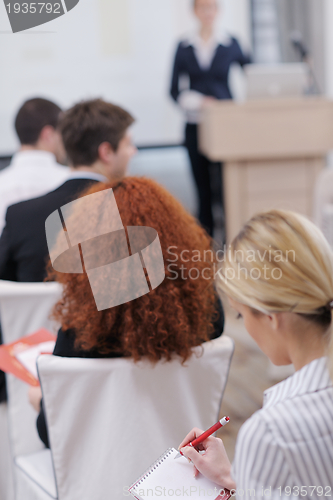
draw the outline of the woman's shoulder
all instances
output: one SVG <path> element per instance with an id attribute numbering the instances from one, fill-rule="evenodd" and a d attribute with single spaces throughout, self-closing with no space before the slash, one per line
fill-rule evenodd
<path id="1" fill-rule="evenodd" d="M 293 446 L 295 442 L 301 442 L 305 445 L 314 438 L 321 440 L 327 433 L 327 427 L 326 423 L 333 413 L 333 388 L 326 362 L 326 358 L 320 358 L 313 361 L 291 376 L 267 390 L 264 394 L 264 406 L 248 419 L 242 427 L 239 436 L 241 440 L 260 439 L 264 428 L 274 442 L 284 443 L 284 447 Z M 333 440 L 333 429 L 329 433 Z M 312 429 L 309 435 L 308 429 Z"/>
<path id="2" fill-rule="evenodd" d="M 53 354 L 58 356 L 67 357 L 72 357 L 77 355 L 74 347 L 75 339 L 75 331 L 71 329 L 67 330 L 60 328 L 57 335 L 57 338 Z"/>
<path id="3" fill-rule="evenodd" d="M 75 345 L 76 333 L 74 329 L 69 329 L 65 330 L 60 328 L 58 332 L 56 343 L 54 348 L 53 355 L 64 357 L 87 358 L 107 358 L 120 357 L 123 355 L 119 352 L 111 351 L 114 346 L 113 341 L 110 341 L 110 352 L 105 354 L 100 353 L 98 349 L 85 350 Z"/>
<path id="4" fill-rule="evenodd" d="M 263 409 L 259 409 L 249 418 L 244 422 L 239 431 L 237 438 L 237 443 L 241 443 L 261 440 L 264 436 L 270 433 L 269 423 L 265 417 L 263 413 Z"/>

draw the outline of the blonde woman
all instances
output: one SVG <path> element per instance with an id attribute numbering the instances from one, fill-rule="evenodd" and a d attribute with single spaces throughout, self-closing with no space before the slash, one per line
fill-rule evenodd
<path id="1" fill-rule="evenodd" d="M 200 472 L 225 488 L 236 490 L 237 498 L 316 498 L 333 497 L 333 388 L 332 384 L 333 364 L 332 312 L 333 304 L 333 257 L 331 249 L 319 229 L 304 217 L 295 213 L 273 210 L 253 217 L 234 240 L 229 248 L 218 282 L 219 289 L 227 295 L 230 304 L 237 314 L 242 317 L 247 331 L 275 365 L 294 364 L 295 374 L 265 392 L 263 408 L 252 415 L 241 428 L 237 439 L 234 464 L 231 466 L 221 440 L 214 437 L 208 438 L 203 445 L 204 454 L 199 454 L 197 450 L 186 445 L 203 431 L 194 428 L 179 445 L 183 452 L 194 463 L 196 475 Z"/>

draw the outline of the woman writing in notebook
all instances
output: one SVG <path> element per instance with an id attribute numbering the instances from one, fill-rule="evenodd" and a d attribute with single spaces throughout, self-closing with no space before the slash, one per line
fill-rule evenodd
<path id="1" fill-rule="evenodd" d="M 179 43 L 175 56 L 170 93 L 184 113 L 186 121 L 185 138 L 185 145 L 188 151 L 199 200 L 199 221 L 212 236 L 214 225 L 212 209 L 212 196 L 211 183 L 213 164 L 209 159 L 201 154 L 198 148 L 198 125 L 200 121 L 202 108 L 206 105 L 217 100 L 233 99 L 229 86 L 229 72 L 232 64 L 236 63 L 242 66 L 250 62 L 249 56 L 244 55 L 237 39 L 221 31 L 216 26 L 219 13 L 219 0 L 193 0 L 194 14 L 198 23 L 198 28 L 196 32 L 188 36 Z M 184 83 L 184 77 L 188 80 L 185 87 Z M 216 165 L 221 170 L 220 163 Z"/>
<path id="2" fill-rule="evenodd" d="M 247 331 L 275 365 L 293 364 L 296 371 L 294 375 L 265 392 L 263 408 L 252 415 L 241 428 L 237 438 L 234 464 L 231 466 L 221 440 L 210 436 L 200 448 L 205 453 L 199 454 L 197 450 L 186 445 L 204 431 L 193 429 L 181 443 L 180 449 L 194 464 L 196 474 L 201 473 L 225 488 L 237 490 L 237 498 L 257 498 L 265 495 L 274 498 L 298 496 L 313 498 L 333 495 L 333 389 L 331 377 L 333 373 L 333 345 L 332 322 L 333 298 L 333 260 L 332 251 L 320 230 L 303 216 L 291 212 L 272 211 L 256 216 L 249 221 L 232 243 L 220 274 L 218 288 L 227 295 L 230 305 L 243 320 Z"/>

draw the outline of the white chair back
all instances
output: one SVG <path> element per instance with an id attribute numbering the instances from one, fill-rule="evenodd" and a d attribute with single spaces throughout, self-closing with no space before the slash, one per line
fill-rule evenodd
<path id="1" fill-rule="evenodd" d="M 98 359 L 66 358 L 44 355 L 37 360 L 43 395 L 58 496 L 58 500 L 103 500 L 107 498 L 120 500 L 129 485 L 163 452 L 170 446 L 177 447 L 188 431 L 195 426 L 205 429 L 216 423 L 234 349 L 233 341 L 225 335 L 195 349 L 195 354 L 183 365 L 177 357 L 170 362 L 160 362 L 154 365 L 144 361 L 136 363 L 128 359 Z"/>
<path id="2" fill-rule="evenodd" d="M 0 309 L 3 338 L 3 343 L 8 343 L 13 342 L 24 336 L 28 335 L 43 327 L 55 332 L 56 325 L 49 318 L 51 310 L 56 301 L 60 298 L 62 289 L 61 285 L 55 282 L 41 283 L 20 283 L 0 280 Z"/>
<path id="3" fill-rule="evenodd" d="M 62 289 L 58 283 L 21 283 L 0 281 L 0 316 L 2 331 L 3 343 L 11 343 L 44 327 L 56 334 L 57 325 L 48 318 L 53 306 L 60 297 Z M 7 374 L 8 414 L 11 452 L 14 457 L 36 451 L 43 447 L 36 431 L 36 413 L 29 403 L 27 397 L 28 385 L 12 376 Z"/>

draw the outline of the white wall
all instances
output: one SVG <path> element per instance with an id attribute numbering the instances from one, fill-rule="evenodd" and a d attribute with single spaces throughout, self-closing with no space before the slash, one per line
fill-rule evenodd
<path id="1" fill-rule="evenodd" d="M 140 145 L 179 143 L 182 139 L 182 117 L 168 95 L 172 62 L 177 40 L 195 25 L 191 11 L 191 0 L 81 0 L 73 10 L 52 22 L 25 32 L 12 34 L 3 2 L 0 2 L 0 155 L 10 154 L 16 149 L 17 143 L 12 124 L 16 110 L 25 99 L 36 96 L 41 96 L 53 99 L 65 108 L 82 99 L 99 96 L 124 106 L 134 114 L 138 121 L 134 129 L 135 140 Z M 224 0 L 224 25 L 231 33 L 236 35 L 244 46 L 250 46 L 250 31 L 249 0 Z"/>

